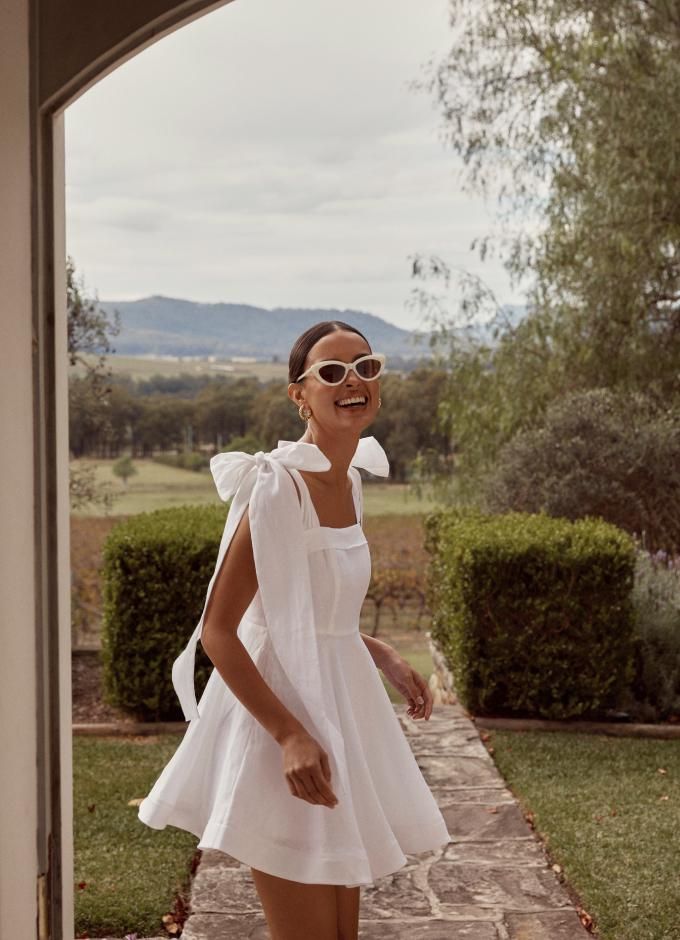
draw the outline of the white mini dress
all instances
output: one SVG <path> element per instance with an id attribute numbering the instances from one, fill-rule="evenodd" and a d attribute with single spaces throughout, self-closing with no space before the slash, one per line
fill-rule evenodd
<path id="1" fill-rule="evenodd" d="M 284 776 L 281 747 L 232 693 L 214 668 L 199 703 L 200 721 L 191 721 L 186 734 L 139 809 L 139 819 L 155 829 L 171 825 L 190 831 L 199 838 L 198 848 L 217 849 L 254 868 L 297 882 L 364 886 L 403 867 L 409 854 L 437 849 L 451 841 L 445 821 L 413 755 L 377 669 L 359 631 L 360 612 L 371 578 L 371 558 L 362 526 L 361 476 L 350 466 L 357 523 L 341 528 L 321 526 L 302 474 L 290 466 L 300 493 L 305 547 L 308 556 L 318 648 L 319 678 L 326 712 L 341 734 L 343 754 L 329 754 L 332 788 L 339 802 L 332 808 L 308 802 L 291 794 Z M 304 725 L 307 716 L 271 644 L 258 589 L 238 628 L 238 634 L 267 684 Z"/>

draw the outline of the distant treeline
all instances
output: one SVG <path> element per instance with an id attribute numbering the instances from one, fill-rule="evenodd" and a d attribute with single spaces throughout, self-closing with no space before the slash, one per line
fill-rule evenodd
<path id="1" fill-rule="evenodd" d="M 150 457 L 163 453 L 196 452 L 215 452 L 228 449 L 271 450 L 280 439 L 297 440 L 304 431 L 304 425 L 287 394 L 287 384 L 277 381 L 262 383 L 253 377 L 212 377 L 183 374 L 169 377 L 157 375 L 145 380 L 135 381 L 125 376 L 111 377 L 109 394 L 97 396 L 87 378 L 73 376 L 69 383 L 70 450 L 73 457 L 115 458 L 127 452 L 134 457 Z M 438 369 L 420 368 L 406 375 L 388 374 L 381 380 L 382 406 L 375 421 L 365 433 L 374 435 L 385 448 L 391 463 L 391 479 L 403 481 L 409 478 L 414 460 L 446 460 L 450 455 L 449 441 L 436 427 L 436 417 L 441 393 L 446 386 L 444 373 Z"/>

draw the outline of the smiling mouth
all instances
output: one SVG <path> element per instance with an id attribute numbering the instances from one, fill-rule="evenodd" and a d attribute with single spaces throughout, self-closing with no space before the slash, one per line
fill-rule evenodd
<path id="1" fill-rule="evenodd" d="M 335 402 L 335 406 L 343 410 L 362 409 L 366 407 L 368 400 L 367 396 L 359 395 L 355 396 L 347 396 L 345 399 L 341 399 Z"/>

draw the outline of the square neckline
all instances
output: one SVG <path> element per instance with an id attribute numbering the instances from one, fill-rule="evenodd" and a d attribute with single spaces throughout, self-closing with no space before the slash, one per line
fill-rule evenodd
<path id="1" fill-rule="evenodd" d="M 347 475 L 351 483 L 353 503 L 357 520 L 356 522 L 347 526 L 331 526 L 321 525 L 316 509 L 312 500 L 310 491 L 306 482 L 297 468 L 289 467 L 288 470 L 293 472 L 295 479 L 301 481 L 304 487 L 307 501 L 316 521 L 314 528 L 329 531 L 347 531 L 361 527 L 359 508 L 359 501 L 357 497 L 356 486 L 354 476 L 349 468 Z"/>

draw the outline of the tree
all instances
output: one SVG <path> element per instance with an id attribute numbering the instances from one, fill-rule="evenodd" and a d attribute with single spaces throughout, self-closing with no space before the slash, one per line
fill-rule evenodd
<path id="1" fill-rule="evenodd" d="M 414 370 L 404 377 L 388 373 L 381 381 L 381 396 L 383 404 L 370 431 L 379 439 L 390 455 L 390 478 L 395 481 L 406 481 L 410 479 L 415 460 L 439 467 L 445 465 L 450 451 L 449 439 L 438 426 L 437 417 L 443 389 L 446 388 L 446 373 L 438 369 L 421 367 Z"/>
<path id="2" fill-rule="evenodd" d="M 297 409 L 287 396 L 287 385 L 276 381 L 265 383 L 254 395 L 250 404 L 248 430 L 252 432 L 256 438 L 264 443 L 264 449 L 268 450 L 276 447 L 279 439 L 296 441 L 304 434 L 305 422 L 300 419 Z"/>
<path id="3" fill-rule="evenodd" d="M 256 378 L 246 377 L 235 380 L 213 382 L 200 392 L 196 399 L 196 413 L 202 438 L 210 441 L 216 451 L 233 436 L 244 435 L 250 428 L 251 403 L 259 390 L 259 384 Z"/>
<path id="4" fill-rule="evenodd" d="M 113 464 L 112 470 L 115 476 L 121 478 L 125 489 L 127 489 L 127 483 L 129 478 L 138 472 L 131 459 L 128 455 L 122 457 Z"/>
<path id="5" fill-rule="evenodd" d="M 680 414 L 669 409 L 663 413 L 645 396 L 638 392 L 631 395 L 617 395 L 604 388 L 572 393 L 550 403 L 544 423 L 539 427 L 519 433 L 501 449 L 494 471 L 482 484 L 487 509 L 492 513 L 514 511 L 547 513 L 572 519 L 597 515 L 641 538 L 650 550 L 680 550 Z"/>
<path id="6" fill-rule="evenodd" d="M 81 365 L 96 391 L 102 394 L 106 394 L 105 380 L 111 376 L 111 369 L 106 367 L 106 356 L 114 351 L 108 337 L 117 335 L 120 330 L 120 315 L 117 309 L 113 311 L 111 321 L 108 314 L 100 308 L 98 297 L 90 298 L 86 292 L 83 278 L 77 279 L 74 260 L 68 255 L 66 264 L 67 286 L 67 345 L 70 366 Z M 84 357 L 87 353 L 98 357 L 94 365 Z"/>
<path id="7" fill-rule="evenodd" d="M 451 364 L 451 408 L 443 408 L 443 417 L 472 450 L 465 455 L 469 468 L 484 466 L 513 433 L 540 420 L 552 398 L 578 388 L 605 387 L 646 392 L 661 407 L 680 398 L 680 8 L 662 0 L 510 0 L 450 0 L 454 42 L 448 55 L 434 69 L 427 87 L 437 96 L 448 141 L 464 161 L 466 187 L 498 194 L 502 237 L 483 239 L 478 245 L 482 256 L 496 245 L 516 285 L 528 280 L 528 317 L 516 329 L 502 323 L 497 303 L 476 285 L 466 300 L 468 316 L 486 306 L 497 317 L 497 349 L 479 342 L 466 349 L 444 313 L 438 320 L 439 338 Z M 464 398 L 467 415 L 461 414 L 460 397 Z"/>
<path id="8" fill-rule="evenodd" d="M 67 353 L 70 366 L 80 365 L 86 372 L 83 380 L 72 379 L 69 383 L 69 442 L 71 453 L 81 454 L 84 450 L 88 425 L 91 432 L 93 423 L 101 430 L 107 428 L 106 411 L 106 396 L 110 390 L 106 380 L 112 374 L 105 364 L 107 354 L 112 351 L 108 335 L 116 335 L 120 328 L 118 311 L 113 312 L 113 322 L 98 306 L 98 301 L 87 296 L 82 278 L 77 280 L 74 260 L 69 256 L 66 263 L 67 300 Z M 108 511 L 113 499 L 108 486 L 97 482 L 94 467 L 73 467 L 69 468 L 69 495 L 72 509 L 81 509 L 91 503 L 100 504 Z M 98 359 L 93 366 L 85 357 L 87 353 L 97 355 Z"/>

